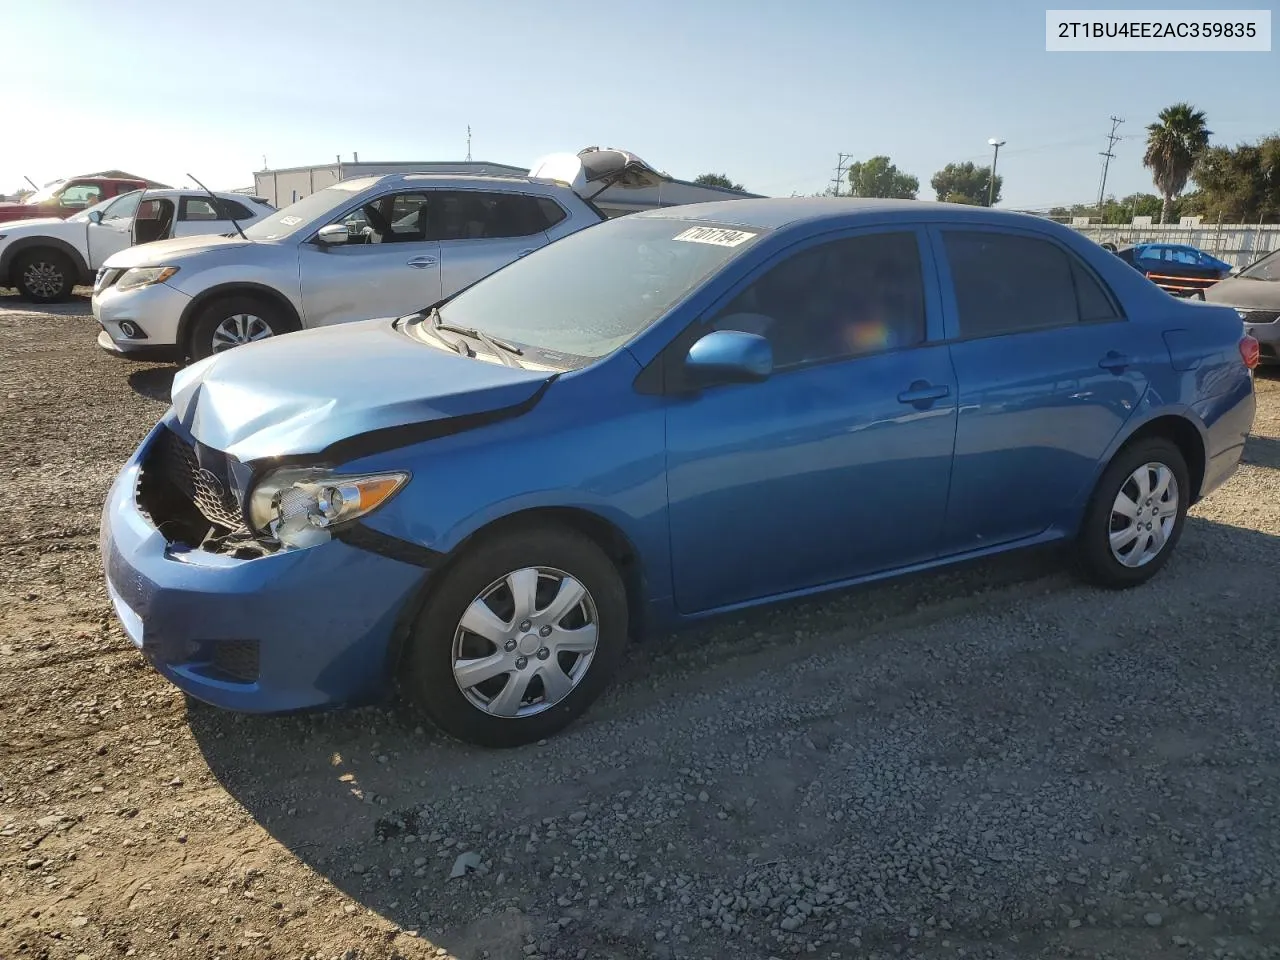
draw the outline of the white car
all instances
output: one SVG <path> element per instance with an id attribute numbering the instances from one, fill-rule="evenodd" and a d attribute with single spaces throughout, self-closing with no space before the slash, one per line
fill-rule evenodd
<path id="1" fill-rule="evenodd" d="M 92 310 L 102 329 L 97 342 L 105 351 L 131 359 L 198 359 L 256 340 L 304 329 L 383 316 L 399 316 L 423 309 L 550 243 L 605 219 L 591 199 L 609 186 L 642 188 L 661 183 L 664 177 L 630 152 L 590 148 L 577 154 L 555 154 L 536 164 L 527 177 L 414 174 L 383 175 L 340 181 L 270 215 L 240 236 L 176 239 L 111 256 L 96 281 Z"/>
<path id="2" fill-rule="evenodd" d="M 76 284 L 89 285 L 109 257 L 132 246 L 170 238 L 236 233 L 236 224 L 247 227 L 276 211 L 264 199 L 239 194 L 217 193 L 213 195 L 197 190 L 149 189 L 123 194 L 84 210 L 68 219 L 44 218 L 0 223 L 0 287 L 13 286 L 26 298 L 38 302 L 66 301 Z"/>

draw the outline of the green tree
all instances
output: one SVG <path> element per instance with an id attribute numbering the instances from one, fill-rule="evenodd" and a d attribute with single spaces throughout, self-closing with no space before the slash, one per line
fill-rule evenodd
<path id="1" fill-rule="evenodd" d="M 1211 132 L 1205 126 L 1205 114 L 1183 101 L 1166 108 L 1158 114 L 1158 122 L 1148 125 L 1147 147 L 1142 163 L 1152 171 L 1153 182 L 1163 198 L 1160 223 L 1167 223 L 1171 220 L 1174 200 L 1183 190 L 1194 169 L 1197 159 L 1207 146 Z"/>
<path id="2" fill-rule="evenodd" d="M 879 155 L 866 160 L 853 163 L 848 170 L 848 178 L 852 195 L 856 197 L 881 198 L 916 199 L 919 186 L 919 178 L 902 172 L 890 160 L 889 156 Z"/>
<path id="3" fill-rule="evenodd" d="M 734 182 L 723 173 L 705 173 L 696 177 L 693 181 L 694 184 L 718 187 L 745 192 L 745 188 L 742 184 Z"/>
<path id="4" fill-rule="evenodd" d="M 1190 205 L 1196 213 L 1207 218 L 1220 218 L 1227 222 L 1273 222 L 1280 219 L 1280 135 L 1265 138 L 1255 144 L 1241 144 L 1234 148 L 1218 147 L 1206 148 L 1198 158 L 1192 174 L 1199 189 Z"/>
<path id="5" fill-rule="evenodd" d="M 978 167 L 972 162 L 950 163 L 932 176 L 931 183 L 939 201 L 977 205 L 986 205 L 992 181 L 992 171 L 990 167 Z M 995 175 L 992 204 L 1000 202 L 1003 177 Z"/>

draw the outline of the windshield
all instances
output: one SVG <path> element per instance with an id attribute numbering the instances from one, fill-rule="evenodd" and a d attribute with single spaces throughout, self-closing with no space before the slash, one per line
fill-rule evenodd
<path id="1" fill-rule="evenodd" d="M 1261 259 L 1240 272 L 1238 276 L 1256 280 L 1276 281 L 1280 280 L 1280 249 L 1268 254 Z"/>
<path id="2" fill-rule="evenodd" d="M 495 273 L 462 292 L 439 309 L 443 323 L 474 328 L 494 337 L 548 351 L 595 359 L 616 350 L 651 325 L 706 278 L 749 247 L 764 231 L 660 218 L 622 217 L 576 232 Z"/>
<path id="3" fill-rule="evenodd" d="M 25 205 L 35 205 L 48 202 L 54 199 L 55 194 L 63 185 L 67 181 L 57 181 L 49 185 L 38 190 L 25 198 L 21 202 Z"/>
<path id="4" fill-rule="evenodd" d="M 355 194 L 369 186 L 372 181 L 367 178 L 363 180 L 353 180 L 325 188 L 299 200 L 244 229 L 247 238 L 258 240 L 277 240 L 294 234 L 315 220 L 350 204 Z"/>

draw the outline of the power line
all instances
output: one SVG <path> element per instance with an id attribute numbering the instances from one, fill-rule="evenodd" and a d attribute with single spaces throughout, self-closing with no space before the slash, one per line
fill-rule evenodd
<path id="1" fill-rule="evenodd" d="M 1110 160 L 1115 156 L 1113 150 L 1115 143 L 1123 138 L 1116 135 L 1116 128 L 1125 121 L 1112 115 L 1110 119 L 1112 123 L 1111 131 L 1108 137 L 1108 149 L 1099 154 L 1105 158 L 1102 172 L 1097 205 L 1100 217 L 1101 214 Z"/>
<path id="2" fill-rule="evenodd" d="M 835 171 L 835 175 L 832 181 L 834 188 L 834 196 L 840 196 L 840 189 L 849 165 L 848 161 L 852 159 L 852 154 L 842 152 L 838 154 L 838 159 Z"/>

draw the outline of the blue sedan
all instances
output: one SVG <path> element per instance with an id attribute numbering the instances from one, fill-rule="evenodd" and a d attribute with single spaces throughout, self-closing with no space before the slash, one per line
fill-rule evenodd
<path id="1" fill-rule="evenodd" d="M 1204 290 L 1230 275 L 1231 265 L 1193 246 L 1168 243 L 1145 243 L 1119 249 L 1116 253 L 1119 257 L 1167 292 L 1176 296 L 1204 298 Z"/>
<path id="2" fill-rule="evenodd" d="M 1233 475 L 1253 420 L 1256 347 L 1233 308 L 1172 300 L 1099 246 L 1045 219 L 962 206 L 904 201 L 735 200 L 635 214 L 562 239 L 417 315 L 304 331 L 217 354 L 178 373 L 169 410 L 124 466 L 105 504 L 101 537 L 108 593 L 129 636 L 156 669 L 192 696 L 229 709 L 276 712 L 368 701 L 397 686 L 448 734 L 487 746 L 528 743 L 556 732 L 585 710 L 614 674 L 628 638 L 740 609 L 1034 545 L 1068 541 L 1082 573 L 1107 588 L 1135 587 L 1170 560 L 1189 507 Z"/>

